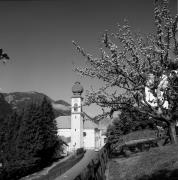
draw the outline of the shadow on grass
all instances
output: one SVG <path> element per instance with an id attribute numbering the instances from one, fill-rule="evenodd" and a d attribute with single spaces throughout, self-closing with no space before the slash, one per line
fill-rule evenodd
<path id="1" fill-rule="evenodd" d="M 170 170 L 166 169 L 162 169 L 162 170 L 157 171 L 150 175 L 145 175 L 141 177 L 135 179 L 138 180 L 178 180 L 178 169 Z"/>

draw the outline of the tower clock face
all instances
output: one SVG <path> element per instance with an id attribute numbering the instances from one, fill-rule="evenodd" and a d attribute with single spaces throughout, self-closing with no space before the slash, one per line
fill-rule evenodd
<path id="1" fill-rule="evenodd" d="M 81 99 L 79 98 L 72 98 L 72 112 L 76 113 L 80 113 L 81 111 Z"/>
<path id="2" fill-rule="evenodd" d="M 77 112 L 78 110 L 78 104 L 76 102 L 74 105 L 74 111 Z"/>

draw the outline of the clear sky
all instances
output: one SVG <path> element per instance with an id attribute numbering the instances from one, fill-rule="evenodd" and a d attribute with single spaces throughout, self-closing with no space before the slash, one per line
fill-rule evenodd
<path id="1" fill-rule="evenodd" d="M 1 24 L 0 29 L 0 47 L 4 49 L 12 59 L 6 66 L 0 65 L 0 87 L 3 92 L 26 91 L 35 91 L 44 93 L 55 100 L 62 99 L 70 103 L 70 97 L 72 96 L 71 89 L 72 86 L 75 81 L 80 81 L 84 87 L 85 90 L 90 88 L 90 84 L 97 88 L 99 83 L 96 81 L 82 78 L 73 71 L 73 64 L 82 65 L 84 60 L 82 56 L 78 53 L 72 44 L 72 40 L 76 41 L 90 53 L 97 54 L 97 50 L 102 46 L 100 42 L 102 33 L 107 29 L 112 31 L 116 31 L 116 24 L 120 22 L 122 23 L 124 18 L 127 18 L 134 29 L 145 33 L 153 31 L 153 0 L 47 0 L 23 0 L 19 1 L 13 0 L 4 1 L 0 0 L 0 20 Z M 176 0 L 170 0 L 170 5 L 173 12 L 176 13 Z"/>

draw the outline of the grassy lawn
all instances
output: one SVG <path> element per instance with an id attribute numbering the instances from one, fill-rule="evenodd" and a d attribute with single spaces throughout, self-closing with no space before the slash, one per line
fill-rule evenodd
<path id="1" fill-rule="evenodd" d="M 168 145 L 170 146 L 159 147 L 151 149 L 147 152 L 143 152 L 135 156 L 127 158 L 115 158 L 110 160 L 109 165 L 109 180 L 178 180 L 178 146 L 172 145 Z"/>

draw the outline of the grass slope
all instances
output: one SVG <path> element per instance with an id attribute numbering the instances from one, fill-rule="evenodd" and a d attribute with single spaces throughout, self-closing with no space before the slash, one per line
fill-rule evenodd
<path id="1" fill-rule="evenodd" d="M 169 146 L 154 148 L 147 152 L 140 153 L 139 155 L 127 158 L 116 158 L 112 159 L 109 163 L 109 180 L 162 180 L 177 180 L 178 178 L 178 146 L 173 145 L 169 145 Z"/>

